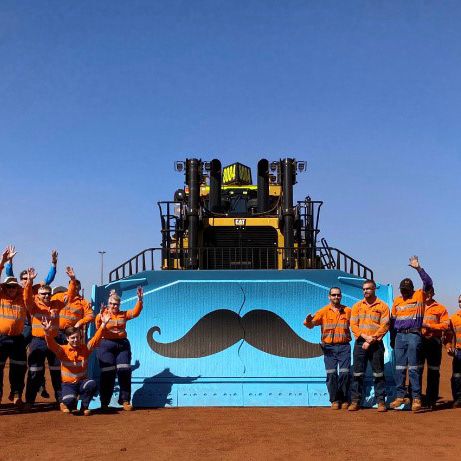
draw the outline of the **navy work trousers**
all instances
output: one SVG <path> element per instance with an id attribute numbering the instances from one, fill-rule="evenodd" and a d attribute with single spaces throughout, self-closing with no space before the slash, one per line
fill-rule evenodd
<path id="1" fill-rule="evenodd" d="M 326 371 L 326 383 L 329 394 L 330 402 L 347 402 L 348 398 L 350 379 L 351 348 L 349 343 L 343 344 L 326 344 L 324 343 L 322 347 L 324 354 L 324 360 Z"/>
<path id="2" fill-rule="evenodd" d="M 24 338 L 22 335 L 13 336 L 5 335 L 0 335 L 0 402 L 3 391 L 3 381 L 4 369 L 6 361 L 9 357 L 10 362 L 9 367 L 9 378 L 11 393 L 15 397 L 21 397 L 24 389 L 24 385 L 27 361 L 26 363 L 26 348 Z"/>
<path id="3" fill-rule="evenodd" d="M 79 397 L 81 398 L 82 404 L 81 409 L 83 410 L 88 408 L 91 401 L 97 390 L 97 385 L 95 381 L 91 379 L 86 378 L 76 383 L 62 383 L 62 401 L 71 411 L 76 409 Z"/>
<path id="4" fill-rule="evenodd" d="M 355 342 L 353 354 L 353 380 L 351 388 L 351 393 L 352 401 L 361 402 L 363 395 L 363 383 L 368 363 L 370 363 L 373 372 L 375 396 L 378 402 L 385 402 L 385 387 L 384 364 L 384 345 L 382 340 L 372 343 L 366 351 L 362 347 L 365 342 L 362 337 Z"/>
<path id="5" fill-rule="evenodd" d="M 119 403 L 130 402 L 131 398 L 131 348 L 128 339 L 103 339 L 97 349 L 97 355 L 99 362 L 101 374 L 100 377 L 100 399 L 103 406 L 109 405 L 113 392 L 116 375 L 117 377 L 120 390 L 119 395 Z"/>
<path id="6" fill-rule="evenodd" d="M 57 402 L 61 402 L 61 367 L 59 359 L 56 356 L 47 346 L 45 339 L 40 337 L 33 337 L 29 346 L 28 367 L 29 366 L 26 390 L 26 403 L 34 403 L 36 398 L 37 393 L 44 381 L 45 368 L 45 359 L 47 359 L 56 400 Z"/>
<path id="7" fill-rule="evenodd" d="M 452 365 L 452 372 L 451 385 L 452 389 L 453 399 L 455 401 L 461 402 L 461 350 L 457 349 L 454 351 L 454 355 Z"/>
<path id="8" fill-rule="evenodd" d="M 423 337 L 422 346 L 423 355 L 422 362 L 423 366 L 427 361 L 427 375 L 426 398 L 427 406 L 435 405 L 438 399 L 440 378 L 440 369 L 442 357 L 442 346 L 441 339 L 436 337 L 428 338 Z M 421 377 L 422 379 L 422 372 Z"/>

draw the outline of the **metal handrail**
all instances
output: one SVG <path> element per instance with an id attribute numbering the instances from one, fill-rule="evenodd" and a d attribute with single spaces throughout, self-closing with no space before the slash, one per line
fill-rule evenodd
<path id="1" fill-rule="evenodd" d="M 327 243 L 322 239 L 323 246 L 316 247 L 313 261 L 311 249 L 300 247 L 289 248 L 277 247 L 201 247 L 196 249 L 200 269 L 279 269 L 280 255 L 282 262 L 287 254 L 297 263 L 298 270 L 305 268 L 330 269 L 342 270 L 350 274 L 369 279 L 374 279 L 373 271 L 366 266 L 337 248 L 329 247 Z M 154 255 L 158 254 L 163 262 L 166 261 L 166 268 L 182 270 L 194 269 L 186 266 L 189 253 L 189 249 L 163 248 L 149 248 L 140 252 L 114 269 L 109 274 L 109 281 L 113 282 L 148 270 L 154 270 Z"/>

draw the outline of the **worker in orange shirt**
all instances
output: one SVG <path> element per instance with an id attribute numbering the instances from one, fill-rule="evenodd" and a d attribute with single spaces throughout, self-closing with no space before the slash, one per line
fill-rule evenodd
<path id="1" fill-rule="evenodd" d="M 401 296 L 395 298 L 391 313 L 391 344 L 394 348 L 395 356 L 395 365 L 396 398 L 389 406 L 394 409 L 407 403 L 406 394 L 406 381 L 407 369 L 413 397 L 411 411 L 418 411 L 422 408 L 421 393 L 421 381 L 423 366 L 422 343 L 422 329 L 424 316 L 426 296 L 425 292 L 433 285 L 432 279 L 421 266 L 417 256 L 411 256 L 409 266 L 417 271 L 423 282 L 423 289 L 415 290 L 412 280 L 408 278 L 403 279 L 400 284 Z"/>
<path id="2" fill-rule="evenodd" d="M 0 286 L 0 402 L 1 402 L 3 391 L 3 377 L 6 360 L 9 359 L 9 376 L 11 395 L 13 402 L 16 407 L 22 407 L 22 398 L 26 369 L 26 346 L 24 338 L 22 334 L 26 317 L 26 310 L 23 296 L 23 292 L 16 278 L 9 276 Z M 2 272 L 5 264 L 11 256 L 8 248 L 3 251 L 0 263 L 0 276 Z"/>
<path id="3" fill-rule="evenodd" d="M 66 328 L 65 332 L 67 345 L 59 345 L 53 337 L 53 333 L 51 320 L 44 319 L 42 323 L 44 327 L 46 343 L 49 349 L 53 351 L 61 362 L 62 388 L 62 399 L 61 410 L 65 413 L 69 414 L 74 411 L 77 407 L 79 396 L 82 402 L 80 411 L 87 417 L 91 414 L 89 407 L 91 401 L 97 390 L 96 382 L 87 376 L 88 360 L 91 353 L 97 346 L 100 342 L 104 331 L 110 318 L 110 314 L 107 311 L 101 315 L 101 324 L 94 336 L 87 344 L 82 344 L 82 332 L 78 327 L 72 326 Z"/>
<path id="4" fill-rule="evenodd" d="M 65 305 L 63 301 L 55 299 L 51 300 L 51 287 L 45 285 L 40 287 L 37 295 L 33 295 L 32 287 L 33 281 L 37 274 L 33 268 L 28 269 L 28 279 L 24 288 L 24 294 L 26 306 L 31 316 L 32 324 L 32 340 L 29 347 L 28 365 L 29 367 L 26 389 L 26 403 L 30 406 L 35 403 L 36 395 L 43 380 L 45 358 L 48 362 L 52 383 L 55 393 L 56 402 L 61 403 L 61 374 L 59 361 L 53 352 L 46 345 L 44 329 L 42 322 L 44 318 L 52 321 L 52 335 L 57 337 L 59 329 L 59 312 Z M 69 298 L 73 298 L 75 291 L 75 275 L 72 267 L 67 267 L 66 272 L 71 280 L 69 287 Z"/>
<path id="5" fill-rule="evenodd" d="M 451 384 L 453 399 L 453 408 L 461 408 L 461 294 L 458 298 L 458 302 L 459 310 L 450 317 L 450 328 L 447 330 L 444 341 L 447 352 L 453 357 Z"/>
<path id="6" fill-rule="evenodd" d="M 131 411 L 133 408 L 131 404 L 131 348 L 126 331 L 126 322 L 139 316 L 143 307 L 143 291 L 141 287 L 137 288 L 137 302 L 134 308 L 126 311 L 121 311 L 120 306 L 121 300 L 114 290 L 110 293 L 108 301 L 108 306 L 103 308 L 102 312 L 107 311 L 110 315 L 110 319 L 103 333 L 103 338 L 97 351 L 101 374 L 100 379 L 100 389 L 101 411 L 107 411 L 113 393 L 116 374 L 118 378 L 119 390 L 119 404 L 127 411 Z M 97 329 L 101 324 L 101 314 L 98 314 L 95 321 Z"/>
<path id="7" fill-rule="evenodd" d="M 324 360 L 326 371 L 326 382 L 332 410 L 347 409 L 349 405 L 348 400 L 350 377 L 351 351 L 350 343 L 351 339 L 350 326 L 351 309 L 341 304 L 342 294 L 340 288 L 336 287 L 332 287 L 329 291 L 329 297 L 330 303 L 316 312 L 314 316 L 308 314 L 303 324 L 308 328 L 321 325 L 321 335 L 322 347 L 324 354 Z"/>
<path id="8" fill-rule="evenodd" d="M 376 283 L 372 280 L 366 280 L 363 284 L 363 290 L 364 298 L 352 307 L 350 326 L 356 340 L 354 345 L 353 358 L 353 379 L 351 393 L 351 404 L 348 411 L 358 411 L 363 395 L 363 384 L 368 361 L 371 365 L 373 374 L 375 395 L 378 405 L 378 412 L 386 412 L 385 397 L 384 354 L 385 349 L 382 339 L 389 330 L 389 306 L 376 296 Z"/>
<path id="9" fill-rule="evenodd" d="M 434 409 L 439 396 L 440 370 L 442 355 L 442 337 L 444 332 L 448 330 L 450 323 L 449 316 L 446 307 L 439 303 L 434 298 L 434 289 L 432 286 L 425 292 L 426 296 L 425 309 L 422 328 L 422 339 L 423 367 L 427 360 L 427 376 L 426 399 L 426 404 L 429 408 Z"/>
<path id="10" fill-rule="evenodd" d="M 62 291 L 53 295 L 52 300 L 59 300 L 64 303 L 64 307 L 59 313 L 59 328 L 58 343 L 65 344 L 66 340 L 65 330 L 69 327 L 81 328 L 90 323 L 94 320 L 94 314 L 90 303 L 80 294 L 81 286 L 80 280 L 75 279 L 75 295 L 70 299 L 68 291 Z"/>

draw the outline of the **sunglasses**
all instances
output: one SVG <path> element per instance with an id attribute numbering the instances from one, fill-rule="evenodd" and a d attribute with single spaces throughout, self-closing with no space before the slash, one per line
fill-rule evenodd
<path id="1" fill-rule="evenodd" d="M 51 296 L 51 292 L 41 292 L 43 293 L 39 293 L 40 296 Z"/>
<path id="2" fill-rule="evenodd" d="M 339 294 L 330 294 L 331 297 L 340 297 L 343 295 Z"/>

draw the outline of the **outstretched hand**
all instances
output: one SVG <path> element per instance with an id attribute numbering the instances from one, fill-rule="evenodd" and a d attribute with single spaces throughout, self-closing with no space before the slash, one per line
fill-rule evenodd
<path id="1" fill-rule="evenodd" d="M 33 267 L 27 269 L 27 273 L 28 279 L 31 283 L 32 284 L 34 279 L 37 277 L 37 273 Z"/>
<path id="2" fill-rule="evenodd" d="M 143 289 L 140 285 L 138 288 L 137 286 L 137 292 L 138 300 L 141 301 L 143 300 Z"/>
<path id="3" fill-rule="evenodd" d="M 313 318 L 314 317 L 310 314 L 308 314 L 305 319 L 303 323 L 304 323 L 305 326 L 307 326 L 311 325 Z"/>
<path id="4" fill-rule="evenodd" d="M 7 249 L 8 253 L 8 260 L 11 262 L 17 253 L 17 252 L 14 245 L 8 245 L 6 249 Z"/>
<path id="5" fill-rule="evenodd" d="M 421 267 L 419 261 L 418 256 L 415 255 L 409 258 L 409 266 L 417 270 L 419 270 Z"/>
<path id="6" fill-rule="evenodd" d="M 42 322 L 41 322 L 44 328 L 45 334 L 49 334 L 51 332 L 52 328 L 52 323 L 50 319 L 44 318 L 43 317 Z"/>
<path id="7" fill-rule="evenodd" d="M 75 280 L 75 274 L 73 268 L 71 266 L 67 266 L 66 269 L 66 273 L 69 277 L 71 280 Z"/>
<path id="8" fill-rule="evenodd" d="M 103 328 L 105 328 L 107 324 L 110 320 L 110 314 L 108 310 L 106 310 L 101 314 L 100 318 L 101 318 Z"/>
<path id="9" fill-rule="evenodd" d="M 58 260 L 58 254 L 57 250 L 52 250 L 51 255 L 51 261 L 53 265 L 56 265 Z"/>

